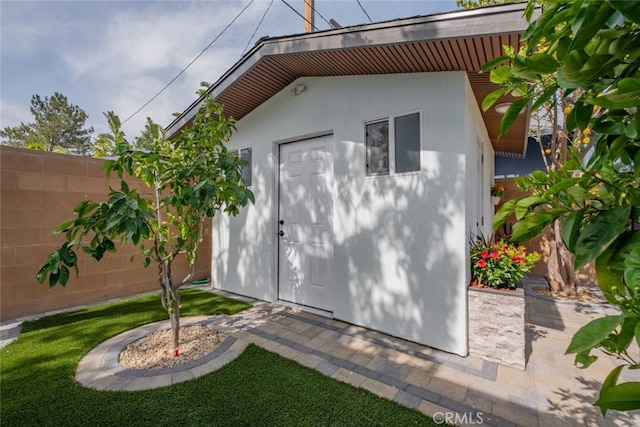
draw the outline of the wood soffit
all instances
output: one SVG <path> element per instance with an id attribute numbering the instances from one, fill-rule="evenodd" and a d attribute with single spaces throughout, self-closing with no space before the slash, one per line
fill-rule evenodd
<path id="1" fill-rule="evenodd" d="M 510 4 L 473 10 L 434 15 L 290 36 L 263 39 L 211 87 L 218 101 L 224 105 L 225 113 L 239 120 L 300 77 L 342 76 L 451 71 L 466 71 L 479 108 L 485 95 L 498 88 L 489 79 L 488 73 L 480 73 L 481 65 L 503 54 L 503 44 L 518 48 L 526 23 L 522 17 L 524 4 Z M 497 135 L 501 115 L 492 108 L 481 113 L 495 151 L 520 156 L 524 153 L 528 127 L 528 112 L 521 114 L 508 133 L 498 140 Z M 199 98 L 166 128 L 170 137 L 191 122 L 200 104 Z M 510 96 L 505 96 L 497 103 L 514 101 Z"/>

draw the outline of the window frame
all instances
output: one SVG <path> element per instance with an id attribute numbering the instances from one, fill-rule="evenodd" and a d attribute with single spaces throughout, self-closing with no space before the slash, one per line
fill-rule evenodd
<path id="1" fill-rule="evenodd" d="M 419 162 L 420 168 L 414 171 L 396 172 L 396 159 L 395 122 L 396 118 L 401 117 L 410 116 L 414 114 L 418 114 L 419 120 L 419 151 L 421 154 L 423 147 L 423 113 L 422 109 L 415 109 L 367 120 L 363 121 L 364 141 L 364 151 L 365 159 L 364 170 L 366 178 L 372 178 L 398 176 L 413 175 L 422 173 L 422 159 L 420 154 Z M 388 173 L 370 173 L 368 163 L 367 126 L 387 121 L 388 127 L 388 147 L 389 169 Z"/>

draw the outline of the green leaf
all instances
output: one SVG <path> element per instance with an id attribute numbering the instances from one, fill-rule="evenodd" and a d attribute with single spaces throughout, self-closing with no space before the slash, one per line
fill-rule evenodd
<path id="1" fill-rule="evenodd" d="M 640 409 L 640 382 L 626 382 L 609 387 L 605 390 L 601 390 L 600 396 L 594 405 L 599 406 L 603 415 L 610 409 L 621 411 L 628 411 L 638 409 Z"/>
<path id="2" fill-rule="evenodd" d="M 121 191 L 124 193 L 129 193 L 130 190 L 128 185 L 126 181 L 122 180 L 121 181 Z"/>
<path id="3" fill-rule="evenodd" d="M 500 88 L 485 96 L 482 103 L 482 107 L 483 111 L 487 111 L 499 98 L 503 96 L 510 91 L 509 90 L 508 88 Z"/>
<path id="4" fill-rule="evenodd" d="M 572 253 L 576 252 L 575 251 L 575 246 L 577 241 L 580 234 L 580 230 L 582 219 L 585 213 L 585 209 L 581 209 L 573 212 L 563 219 L 561 227 L 561 232 L 563 241 L 568 250 Z"/>
<path id="5" fill-rule="evenodd" d="M 77 260 L 77 256 L 75 252 L 71 250 L 65 257 L 63 260 L 64 264 L 70 267 L 72 267 L 76 266 Z"/>
<path id="6" fill-rule="evenodd" d="M 559 65 L 557 61 L 550 55 L 546 53 L 538 53 L 528 57 L 526 61 L 527 67 L 532 71 L 536 73 L 543 74 L 548 74 L 556 71 Z"/>
<path id="7" fill-rule="evenodd" d="M 587 43 L 592 40 L 597 33 L 604 25 L 614 13 L 614 11 L 608 4 L 595 1 L 591 2 L 586 2 L 587 7 L 586 16 L 589 17 L 575 34 L 570 49 L 579 50 L 583 50 Z"/>
<path id="8" fill-rule="evenodd" d="M 545 89 L 538 97 L 535 101 L 531 108 L 532 111 L 537 111 L 545 103 L 556 93 L 558 89 L 558 85 L 554 83 Z"/>
<path id="9" fill-rule="evenodd" d="M 482 66 L 481 69 L 484 72 L 488 71 L 493 68 L 501 64 L 506 61 L 510 61 L 510 57 L 506 55 L 504 55 L 493 59 L 489 61 Z"/>
<path id="10" fill-rule="evenodd" d="M 575 83 L 579 81 L 581 77 L 580 73 L 586 62 L 588 58 L 587 55 L 580 51 L 576 50 L 570 50 L 566 56 L 565 61 L 563 65 L 560 69 L 558 75 L 568 82 Z"/>
<path id="11" fill-rule="evenodd" d="M 616 385 L 620 374 L 624 366 L 625 365 L 620 365 L 612 370 L 607 376 L 602 385 L 600 392 L 600 396 L 604 392 Z M 601 407 L 602 415 L 604 416 L 608 408 Z"/>
<path id="12" fill-rule="evenodd" d="M 629 255 L 625 258 L 624 263 L 625 268 L 624 271 L 624 276 L 625 282 L 629 287 L 633 289 L 640 286 L 640 247 L 635 247 L 630 251 Z"/>
<path id="13" fill-rule="evenodd" d="M 49 275 L 49 288 L 53 288 L 57 284 L 59 277 L 59 270 L 55 272 L 51 271 Z"/>
<path id="14" fill-rule="evenodd" d="M 630 231 L 625 233 L 622 239 L 614 246 L 612 245 L 611 249 L 612 255 L 609 263 L 612 270 L 617 272 L 623 275 L 625 268 L 625 261 L 632 256 L 632 251 L 640 246 L 640 231 Z"/>
<path id="15" fill-rule="evenodd" d="M 139 206 L 138 205 L 138 201 L 135 199 L 130 199 L 132 198 L 128 199 L 127 200 L 126 204 L 130 209 L 134 210 L 138 210 Z"/>
<path id="16" fill-rule="evenodd" d="M 102 247 L 107 251 L 111 252 L 115 252 L 115 246 L 113 241 L 107 238 L 104 238 L 102 242 Z"/>
<path id="17" fill-rule="evenodd" d="M 490 82 L 500 85 L 507 82 L 510 78 L 514 77 L 512 72 L 511 67 L 507 66 L 502 66 L 495 69 L 490 72 Z"/>
<path id="18" fill-rule="evenodd" d="M 640 90 L 640 79 L 636 78 L 631 78 L 627 77 L 629 78 L 624 78 L 619 81 L 618 86 L 618 93 L 625 93 L 632 92 Z"/>
<path id="19" fill-rule="evenodd" d="M 640 90 L 622 93 L 614 93 L 609 95 L 605 95 L 589 99 L 588 102 L 611 110 L 630 108 L 640 104 Z"/>
<path id="20" fill-rule="evenodd" d="M 526 108 L 529 102 L 529 98 L 523 98 L 513 103 L 509 108 L 508 108 L 500 122 L 499 133 L 499 137 L 504 135 L 509 129 L 522 111 L 522 110 Z"/>
<path id="21" fill-rule="evenodd" d="M 512 74 L 517 77 L 524 80 L 534 81 L 538 78 L 538 74 L 530 68 L 527 63 L 527 58 L 521 55 L 516 55 L 511 70 Z"/>
<path id="22" fill-rule="evenodd" d="M 64 287 L 67 283 L 69 278 L 69 271 L 67 267 L 63 265 L 63 266 L 60 267 L 59 281 L 60 285 Z"/>
<path id="23" fill-rule="evenodd" d="M 69 220 L 64 222 L 58 225 L 54 230 L 54 234 L 59 234 L 59 233 L 67 231 L 75 223 L 76 219 L 71 219 Z"/>
<path id="24" fill-rule="evenodd" d="M 594 107 L 593 105 L 585 104 L 581 101 L 577 101 L 574 105 L 574 107 L 570 113 L 567 118 L 567 126 L 568 130 L 579 129 L 577 130 L 582 130 L 588 127 L 590 121 L 592 116 Z"/>
<path id="25" fill-rule="evenodd" d="M 634 335 L 636 340 L 637 345 L 640 347 L 640 321 L 636 326 L 634 331 Z"/>
<path id="26" fill-rule="evenodd" d="M 581 86 L 577 83 L 568 81 L 559 73 L 557 76 L 556 80 L 557 82 L 559 87 L 567 90 L 571 90 L 579 88 Z"/>
<path id="27" fill-rule="evenodd" d="M 510 240 L 513 242 L 521 242 L 530 240 L 536 237 L 540 234 L 559 216 L 567 211 L 563 208 L 555 208 L 548 210 L 534 213 L 515 223 L 512 236 Z"/>
<path id="28" fill-rule="evenodd" d="M 574 335 L 565 353 L 566 354 L 576 353 L 588 351 L 596 347 L 612 333 L 624 320 L 624 316 L 618 315 L 620 316 L 610 316 L 594 319 L 579 329 Z"/>
<path id="29" fill-rule="evenodd" d="M 620 122 L 611 120 L 598 120 L 593 126 L 593 130 L 598 133 L 612 135 L 620 135 L 625 133 L 625 129 L 624 125 Z"/>
<path id="30" fill-rule="evenodd" d="M 615 288 L 619 288 L 623 286 L 622 279 L 622 275 L 616 274 L 610 267 L 610 260 L 614 252 L 612 248 L 609 248 L 595 260 L 596 278 L 597 278 L 596 282 L 603 293 L 608 302 L 612 304 L 617 304 L 615 297 L 616 293 Z"/>
<path id="31" fill-rule="evenodd" d="M 529 211 L 532 206 L 536 206 L 542 203 L 546 203 L 546 198 L 539 196 L 530 196 L 522 198 L 518 201 L 515 208 L 515 212 L 516 220 L 521 220 Z"/>
<path id="32" fill-rule="evenodd" d="M 590 351 L 583 351 L 585 352 L 580 352 L 576 354 L 574 361 L 575 366 L 581 369 L 586 369 L 596 361 L 597 361 L 598 357 L 590 354 Z"/>
<path id="33" fill-rule="evenodd" d="M 624 16 L 628 19 L 636 23 L 636 24 L 640 24 L 640 3 L 636 1 L 622 0 L 608 0 L 608 2 L 611 6 L 617 10 Z"/>
<path id="34" fill-rule="evenodd" d="M 41 284 L 42 283 L 43 283 L 46 278 L 49 271 L 49 265 L 48 263 L 41 267 L 36 276 L 37 282 Z"/>
<path id="35" fill-rule="evenodd" d="M 573 186 L 578 182 L 578 178 L 565 178 L 548 188 L 542 195 L 546 198 L 552 197 L 558 193 L 567 189 Z M 533 171 L 538 177 L 540 173 L 545 182 L 547 180 L 547 176 L 545 172 L 539 171 Z"/>
<path id="36" fill-rule="evenodd" d="M 631 211 L 631 206 L 624 206 L 620 207 L 615 207 L 598 213 L 589 224 L 584 227 L 576 243 L 575 259 L 574 268 L 578 269 L 595 259 L 606 250 L 609 245 L 628 227 L 628 222 Z"/>
<path id="37" fill-rule="evenodd" d="M 639 320 L 637 317 L 626 317 L 622 325 L 620 332 L 617 337 L 616 342 L 617 352 L 620 353 L 626 351 L 632 341 L 634 337 L 634 332 Z"/>

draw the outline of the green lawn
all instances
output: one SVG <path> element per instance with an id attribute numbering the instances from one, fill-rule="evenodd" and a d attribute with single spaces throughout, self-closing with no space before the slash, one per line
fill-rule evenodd
<path id="1" fill-rule="evenodd" d="M 101 305 L 85 310 L 60 314 L 25 323 L 18 339 L 0 351 L 0 422 L 3 427 L 23 425 L 52 426 L 220 426 L 381 425 L 385 426 L 436 425 L 432 420 L 417 412 L 325 376 L 315 371 L 253 345 L 249 346 L 241 356 L 221 369 L 194 380 L 159 389 L 136 392 L 102 392 L 85 388 L 74 380 L 76 365 L 84 354 L 108 338 L 143 324 L 165 319 L 167 314 L 161 308 L 158 295 L 149 295 L 118 303 Z M 218 314 L 231 314 L 246 308 L 246 304 L 201 291 L 188 289 L 182 292 L 183 315 Z"/>

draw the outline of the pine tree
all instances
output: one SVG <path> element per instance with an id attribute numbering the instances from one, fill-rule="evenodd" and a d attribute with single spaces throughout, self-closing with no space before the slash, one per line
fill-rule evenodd
<path id="1" fill-rule="evenodd" d="M 2 144 L 11 146 L 84 155 L 88 155 L 91 145 L 91 135 L 93 131 L 92 127 L 86 128 L 85 125 L 88 115 L 77 105 L 70 104 L 65 96 L 56 92 L 50 97 L 41 98 L 38 94 L 32 96 L 30 110 L 36 121 L 26 124 L 22 123 L 16 127 L 7 127 L 0 131 L 0 136 Z"/>

